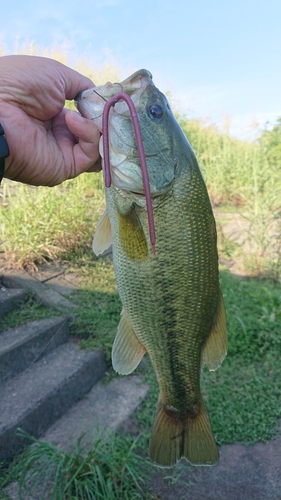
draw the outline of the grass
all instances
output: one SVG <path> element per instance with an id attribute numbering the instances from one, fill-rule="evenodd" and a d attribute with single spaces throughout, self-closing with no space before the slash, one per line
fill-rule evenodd
<path id="1" fill-rule="evenodd" d="M 281 370 L 279 356 L 281 345 L 280 329 L 281 323 L 281 284 L 254 278 L 239 278 L 222 269 L 220 273 L 222 288 L 227 311 L 229 335 L 229 349 L 227 358 L 217 372 L 209 372 L 206 368 L 202 375 L 202 392 L 208 408 L 213 430 L 219 445 L 240 442 L 246 445 L 273 439 L 279 431 L 278 422 L 281 417 Z M 36 446 L 27 449 L 22 457 L 8 470 L 3 468 L 2 485 L 16 478 L 21 478 L 22 489 L 30 488 L 38 482 L 53 486 L 52 493 L 46 489 L 47 500 L 89 499 L 154 498 L 149 491 L 141 493 L 144 470 L 147 477 L 153 472 L 154 467 L 147 464 L 148 445 L 158 396 L 158 385 L 150 361 L 146 355 L 144 364 L 138 369 L 150 386 L 149 394 L 136 412 L 134 418 L 140 433 L 136 442 L 135 437 L 128 435 L 113 435 L 101 441 L 88 452 L 84 453 L 79 443 L 71 452 L 65 453 L 51 445 L 33 439 Z M 104 348 L 108 360 L 120 316 L 121 304 L 117 293 L 112 262 L 108 259 L 94 259 L 86 248 L 83 257 L 78 258 L 73 268 L 81 274 L 81 287 L 71 298 L 79 306 L 76 311 L 76 320 L 72 327 L 72 334 L 83 331 L 83 345 L 88 348 Z M 33 317 L 38 313 L 38 306 L 31 302 L 29 308 L 23 307 L 22 315 L 27 309 Z M 170 475 L 163 471 L 163 480 L 172 483 L 177 481 L 177 473 Z M 117 484 L 121 494 L 113 489 Z M 32 482 L 30 476 L 31 469 L 34 476 Z M 26 312 L 22 319 L 29 319 Z M 97 496 L 91 497 L 93 491 Z"/>
<path id="2" fill-rule="evenodd" d="M 247 444 L 272 439 L 277 433 L 278 421 L 281 417 L 281 369 L 279 359 L 281 348 L 280 328 L 281 324 L 281 284 L 254 278 L 240 278 L 232 275 L 226 270 L 220 270 L 221 282 L 228 317 L 229 345 L 228 356 L 221 367 L 215 372 L 204 371 L 202 378 L 202 386 L 216 437 L 219 444 L 240 442 Z M 92 349 L 103 348 L 109 361 L 112 347 L 120 317 L 121 303 L 117 293 L 112 262 L 108 259 L 92 259 L 87 266 L 84 260 L 82 288 L 71 297 L 79 305 L 76 322 L 72 326 L 72 333 L 83 332 L 83 346 Z M 151 430 L 158 394 L 158 385 L 148 357 L 143 374 L 150 386 L 149 396 L 141 408 L 136 418 L 148 439 Z M 143 449 L 147 449 L 147 442 Z"/>
<path id="3" fill-rule="evenodd" d="M 102 437 L 98 438 L 91 449 L 87 451 L 81 446 L 81 440 L 77 443 L 76 448 L 69 452 L 63 451 L 50 444 L 38 440 L 19 430 L 18 434 L 30 440 L 33 446 L 26 448 L 21 458 L 16 460 L 9 470 L 5 470 L 0 484 L 2 488 L 12 480 L 19 479 L 19 496 L 27 496 L 33 493 L 40 496 L 40 500 L 96 500 L 100 499 L 113 500 L 120 500 L 143 499 L 142 488 L 144 481 L 144 459 L 137 454 L 137 439 L 129 436 L 120 436 L 112 434 L 108 438 Z"/>
<path id="4" fill-rule="evenodd" d="M 247 223 L 244 235 L 250 250 L 245 251 L 242 247 L 236 249 L 236 258 L 239 252 L 240 262 L 248 272 L 264 274 L 276 279 L 281 275 L 281 212 L 280 203 L 281 179 L 279 167 L 273 168 L 263 153 L 264 149 L 263 145 L 247 143 L 233 139 L 225 134 L 220 134 L 212 127 L 206 127 L 198 122 L 181 119 L 182 127 L 197 153 L 212 199 L 216 206 L 219 233 L 219 241 L 223 240 L 223 246 L 231 246 L 223 232 L 220 213 L 235 213 Z M 11 266 L 28 268 L 45 261 L 57 259 L 73 260 L 87 245 L 89 249 L 97 220 L 104 209 L 103 183 L 102 174 L 84 174 L 53 189 L 42 187 L 30 187 L 4 180 L 0 195 L 2 203 L 0 213 L 0 247 Z"/>
<path id="5" fill-rule="evenodd" d="M 205 394 L 213 429 L 219 444 L 241 442 L 245 444 L 253 444 L 261 441 L 265 442 L 273 438 L 278 431 L 278 421 L 281 417 L 281 369 L 279 359 L 281 344 L 280 330 L 281 322 L 281 287 L 269 281 L 261 281 L 247 278 L 243 279 L 235 277 L 224 271 L 220 274 L 228 318 L 229 344 L 228 355 L 222 366 L 216 372 L 208 373 L 204 370 L 203 383 L 203 393 Z"/>
<path id="6" fill-rule="evenodd" d="M 32 187 L 21 184 L 16 184 L 7 180 L 3 181 L 1 214 L 0 215 L 0 231 L 2 243 L 0 247 L 11 266 L 28 268 L 45 261 L 57 259 L 70 259 L 73 254 L 77 255 L 86 246 L 90 247 L 95 225 L 104 208 L 103 188 L 101 174 L 85 174 L 52 189 L 44 187 Z"/>
<path id="7" fill-rule="evenodd" d="M 278 421 L 281 417 L 281 371 L 279 357 L 281 345 L 280 329 L 281 323 L 281 289 L 280 282 L 251 278 L 242 279 L 231 275 L 227 270 L 221 270 L 221 279 L 228 319 L 229 341 L 229 350 L 228 355 L 222 366 L 214 374 L 204 370 L 202 377 L 202 390 L 208 409 L 214 433 L 219 444 L 240 442 L 244 444 L 254 444 L 260 441 L 265 442 L 275 437 L 278 430 Z M 93 255 L 88 241 L 70 254 L 70 260 L 73 270 L 81 276 L 81 288 L 72 295 L 71 300 L 79 306 L 76 310 L 76 320 L 71 326 L 72 334 L 81 338 L 81 346 L 90 349 L 103 348 L 109 361 L 111 349 L 120 317 L 121 305 L 117 292 L 112 263 L 109 259 L 97 259 Z M 87 498 L 84 488 L 92 489 L 92 478 L 86 480 L 83 474 L 75 476 L 75 470 L 83 471 L 91 459 L 91 454 L 84 457 L 77 450 L 67 454 L 62 454 L 57 449 L 42 445 L 38 441 L 36 451 L 42 460 L 36 472 L 45 474 L 47 469 L 46 460 L 52 470 L 66 471 L 64 476 L 58 476 L 61 486 L 52 498 L 58 500 L 65 498 Z M 158 385 L 148 358 L 142 374 L 151 387 L 148 396 L 136 413 L 135 420 L 141 431 L 141 436 L 138 443 L 143 457 L 147 456 L 150 435 L 158 396 Z M 139 498 L 132 496 L 132 488 L 136 488 L 134 495 L 140 494 L 137 485 L 141 484 L 143 460 L 135 463 L 135 481 L 123 482 L 123 498 Z M 18 471 L 17 476 L 22 478 L 23 488 L 29 484 L 29 473 L 34 447 L 20 461 L 21 473 L 14 467 L 10 474 L 10 478 Z M 37 318 L 46 313 L 30 298 L 21 311 L 19 317 L 21 322 Z M 99 479 L 102 484 L 112 484 L 112 473 L 105 455 L 99 458 L 104 465 L 103 474 Z M 132 436 L 118 436 L 120 446 L 134 443 Z M 120 464 L 120 455 L 111 455 L 111 468 L 117 469 Z M 229 256 L 233 256 L 236 247 L 227 240 L 224 246 Z M 12 314 L 5 317 L 5 327 L 13 326 L 17 320 Z M 70 496 L 76 487 L 82 488 L 80 496 Z M 103 204 L 98 192 L 98 209 L 101 213 Z M 102 498 L 111 498 L 107 490 Z M 91 242 L 92 229 L 88 233 Z M 113 445 L 109 440 L 107 444 L 109 448 Z M 91 219 L 91 228 L 95 225 Z M 58 456 L 61 461 L 57 464 Z"/>
<path id="8" fill-rule="evenodd" d="M 259 141 L 252 143 L 237 140 L 200 121 L 180 117 L 180 122 L 198 157 L 218 216 L 219 250 L 224 259 L 238 259 L 253 277 L 240 279 L 221 269 L 221 280 L 228 318 L 229 350 L 227 357 L 220 369 L 211 373 L 205 369 L 202 375 L 202 390 L 218 444 L 241 442 L 246 445 L 273 439 L 279 431 L 278 422 L 281 417 L 281 372 L 280 363 L 281 339 L 280 335 L 281 317 L 281 220 L 280 197 L 281 187 L 280 164 L 280 128 L 265 134 Z M 0 233 L 0 247 L 12 267 L 36 267 L 37 263 L 55 259 L 68 261 L 81 278 L 81 288 L 70 297 L 77 305 L 75 322 L 71 326 L 73 335 L 81 339 L 81 345 L 88 349 L 104 348 L 108 361 L 120 316 L 121 304 L 118 296 L 111 260 L 95 259 L 91 251 L 91 242 L 97 220 L 104 210 L 103 183 L 101 174 L 84 174 L 78 178 L 51 189 L 28 187 L 5 180 L 1 188 Z M 114 436 L 99 443 L 86 455 L 79 445 L 70 453 L 65 453 L 50 445 L 36 441 L 10 470 L 3 473 L 6 482 L 14 477 L 21 477 L 23 489 L 28 485 L 30 471 L 36 463 L 34 475 L 43 473 L 42 479 L 55 474 L 52 500 L 85 499 L 92 498 L 91 491 L 95 491 L 95 498 L 146 498 L 139 488 L 142 483 L 144 458 L 140 459 L 135 447 L 139 447 L 142 457 L 147 455 L 148 445 L 158 394 L 158 386 L 148 358 L 140 369 L 150 388 L 148 396 L 136 413 L 135 418 L 141 432 L 138 442 L 131 436 Z M 224 234 L 221 213 L 234 214 L 247 221 L 245 237 L 251 251 L 232 241 Z M 14 325 L 18 321 L 22 322 L 43 317 L 46 312 L 29 297 L 16 318 L 12 313 L 6 315 L 2 330 Z M 100 80 L 86 62 L 80 62 L 79 69 L 99 83 L 109 80 L 118 81 L 119 77 L 100 72 Z M 112 75 L 118 74 L 118 69 L 112 68 Z M 46 55 L 58 58 L 53 52 Z M 267 275 L 274 280 L 264 280 Z"/>
<path id="9" fill-rule="evenodd" d="M 62 314 L 56 310 L 52 308 L 47 308 L 35 300 L 32 293 L 29 293 L 27 297 L 23 302 L 19 304 L 16 310 L 8 311 L 0 321 L 0 333 L 14 327 L 28 322 L 52 317 L 58 315 Z"/>
<path id="10" fill-rule="evenodd" d="M 278 431 L 278 422 L 281 417 L 281 370 L 279 357 L 281 345 L 280 329 L 281 323 L 281 286 L 268 281 L 261 281 L 253 278 L 241 279 L 231 275 L 228 271 L 221 271 L 221 281 L 228 319 L 229 341 L 228 355 L 220 368 L 214 372 L 209 372 L 205 367 L 202 377 L 202 392 L 207 405 L 213 429 L 218 444 L 229 444 L 239 442 L 246 444 L 254 444 L 260 441 L 265 442 L 275 437 Z M 144 374 L 145 378 L 150 385 L 149 396 L 139 409 L 136 416 L 137 422 L 146 434 L 148 440 L 153 422 L 155 409 L 158 397 L 158 389 L 153 370 L 148 360 Z"/>
<path id="11" fill-rule="evenodd" d="M 179 121 L 197 156 L 203 172 L 210 195 L 218 211 L 240 214 L 248 223 L 245 237 L 251 250 L 246 252 L 241 247 L 240 251 L 241 261 L 247 271 L 253 274 L 266 274 L 273 278 L 278 278 L 281 273 L 281 207 L 280 203 L 281 181 L 280 168 L 281 162 L 280 149 L 281 125 L 276 126 L 272 133 L 266 131 L 257 142 L 242 141 L 231 137 L 226 133 L 219 133 L 214 125 L 207 125 L 199 120 L 189 120 L 184 117 L 179 117 Z M 271 135 L 275 140 L 270 142 Z"/>
<path id="12" fill-rule="evenodd" d="M 74 323 L 70 326 L 72 334 L 77 337 L 81 336 L 81 331 L 83 339 L 80 344 L 82 348 L 91 349 L 104 349 L 106 358 L 110 362 L 112 344 L 115 336 L 120 317 L 121 307 L 121 302 L 118 293 L 112 263 L 109 259 L 95 259 L 89 255 L 90 262 L 88 266 L 84 264 L 81 274 L 81 284 L 82 290 L 73 292 L 70 299 L 79 306 L 75 314 L 76 318 Z"/>

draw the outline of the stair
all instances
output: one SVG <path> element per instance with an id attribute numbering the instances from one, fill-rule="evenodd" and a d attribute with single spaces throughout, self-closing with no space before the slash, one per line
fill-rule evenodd
<path id="1" fill-rule="evenodd" d="M 17 308 L 31 290 L 37 300 L 47 306 L 56 307 L 63 315 L 47 319 L 34 321 L 12 328 L 0 334 L 0 461 L 11 461 L 15 454 L 21 452 L 26 444 L 23 438 L 16 435 L 16 429 L 20 428 L 35 437 L 45 440 L 65 449 L 70 449 L 83 434 L 83 443 L 90 445 L 98 429 L 115 429 L 132 413 L 147 393 L 148 389 L 139 376 L 121 377 L 113 380 L 108 384 L 104 384 L 101 380 L 107 370 L 103 351 L 88 352 L 81 350 L 76 342 L 69 340 L 68 322 L 74 305 L 55 289 L 21 272 L 18 277 L 17 273 L 7 276 L 0 276 L 0 320 L 7 311 Z"/>
<path id="2" fill-rule="evenodd" d="M 19 288 L 13 288 L 7 289 L 6 287 L 2 286 L 0 288 L 0 319 L 4 318 L 5 313 L 9 311 L 14 309 L 15 305 L 20 303 L 24 301 L 28 294 L 27 290 L 26 290 Z"/>
<path id="3" fill-rule="evenodd" d="M 21 450 L 24 444 L 23 440 L 14 435 L 18 426 L 35 437 L 41 436 L 46 429 L 65 413 L 68 409 L 90 390 L 93 385 L 105 374 L 105 364 L 102 351 L 89 353 L 81 351 L 78 346 L 72 343 L 68 343 L 58 347 L 48 355 L 32 365 L 27 369 L 1 386 L 0 391 L 1 410 L 0 419 L 0 461 L 7 461 L 12 459 L 13 455 Z"/>
<path id="4" fill-rule="evenodd" d="M 0 385 L 14 376 L 28 368 L 31 364 L 37 361 L 43 356 L 49 353 L 55 348 L 68 340 L 69 332 L 67 324 L 67 317 L 55 317 L 48 319 L 33 321 L 26 324 L 14 327 L 0 334 Z"/>
<path id="5" fill-rule="evenodd" d="M 145 397 L 148 390 L 148 385 L 143 383 L 142 377 L 133 374 L 132 376 L 120 377 L 115 378 L 105 385 L 101 379 L 86 395 L 86 396 L 75 405 L 49 428 L 45 434 L 40 439 L 49 442 L 66 451 L 73 449 L 79 438 L 84 449 L 88 449 L 98 436 L 100 431 L 106 432 L 117 429 L 130 416 Z"/>

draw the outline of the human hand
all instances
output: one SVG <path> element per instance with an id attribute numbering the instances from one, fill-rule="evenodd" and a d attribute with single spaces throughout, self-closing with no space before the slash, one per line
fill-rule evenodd
<path id="1" fill-rule="evenodd" d="M 3 126 L 10 151 L 10 156 L 5 159 L 5 170 L 4 177 L 29 184 L 53 186 L 78 175 L 85 171 L 100 171 L 99 151 L 98 147 L 100 134 L 94 122 L 84 118 L 76 112 L 64 109 L 65 99 L 72 100 L 78 92 L 95 86 L 91 80 L 55 60 L 34 56 L 2 56 L 0 60 L 0 122 Z"/>

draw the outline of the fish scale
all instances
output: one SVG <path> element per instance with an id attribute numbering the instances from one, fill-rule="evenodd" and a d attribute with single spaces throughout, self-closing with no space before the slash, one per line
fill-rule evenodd
<path id="1" fill-rule="evenodd" d="M 134 84 L 136 89 L 134 100 L 142 133 L 144 149 L 148 154 L 146 158 L 156 237 L 156 254 L 150 246 L 147 212 L 143 194 L 139 189 L 140 168 L 138 159 L 128 155 L 123 159 L 127 144 L 135 144 L 131 124 L 127 116 L 114 112 L 114 127 L 109 114 L 110 130 L 110 145 L 115 144 L 110 168 L 115 180 L 110 187 L 105 188 L 107 212 L 102 218 L 95 235 L 93 247 L 97 254 L 102 253 L 112 241 L 114 266 L 118 288 L 123 307 L 117 333 L 112 352 L 112 363 L 117 372 L 124 374 L 130 373 L 137 367 L 146 351 L 150 357 L 159 383 L 160 393 L 150 444 L 150 458 L 156 465 L 171 466 L 184 457 L 193 464 L 206 466 L 217 462 L 218 454 L 207 411 L 200 390 L 200 368 L 206 363 L 211 371 L 219 367 L 226 354 L 227 346 L 226 317 L 219 282 L 215 223 L 206 187 L 194 153 L 171 111 L 165 96 L 154 86 L 150 73 L 145 70 L 141 70 L 122 82 L 123 91 L 134 95 Z M 84 100 L 93 98 L 93 93 L 85 91 Z M 82 100 L 77 107 L 83 115 Z M 152 145 L 155 153 L 151 156 Z"/>
<path id="2" fill-rule="evenodd" d="M 200 204 L 199 188 L 194 190 L 194 198 L 198 200 L 196 205 L 185 197 L 176 198 L 176 182 L 163 204 L 154 211 L 157 242 L 156 256 L 144 261 L 136 262 L 128 259 L 120 244 L 117 229 L 113 243 L 115 270 L 119 293 L 135 333 L 149 354 L 164 393 L 169 395 L 168 405 L 178 408 L 183 407 L 187 414 L 190 409 L 190 395 L 186 389 L 191 382 L 197 389 L 195 400 L 199 397 L 199 369 L 198 353 L 203 342 L 210 332 L 218 305 L 218 292 L 219 286 L 217 268 L 217 251 L 209 252 L 210 247 L 214 248 L 214 241 L 207 246 L 202 244 L 202 240 L 214 239 L 213 228 L 214 222 L 210 205 L 205 203 L 205 214 L 200 210 L 202 223 L 198 225 L 198 219 L 195 215 Z M 113 219 L 116 209 L 114 202 L 108 200 L 115 189 L 109 188 L 107 196 L 107 205 Z M 180 224 L 175 226 L 175 213 L 185 213 L 183 232 Z M 147 220 L 144 209 L 140 215 L 142 226 L 148 239 Z M 162 344 L 169 357 L 168 362 L 159 349 Z M 183 187 L 184 181 L 183 176 L 177 180 Z M 190 213 L 190 203 L 193 207 L 193 213 Z M 211 298 L 207 303 L 204 295 Z M 187 182 L 191 182 L 188 175 Z M 203 189 L 202 198 L 205 194 Z"/>

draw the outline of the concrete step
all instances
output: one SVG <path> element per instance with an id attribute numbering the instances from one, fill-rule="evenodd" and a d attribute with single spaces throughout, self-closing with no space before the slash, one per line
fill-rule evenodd
<path id="1" fill-rule="evenodd" d="M 51 426 L 41 439 L 51 443 L 66 451 L 70 450 L 74 447 L 78 440 L 83 435 L 81 443 L 86 449 L 91 446 L 100 431 L 115 430 L 130 416 L 147 394 L 149 387 L 145 384 L 140 376 L 132 375 L 134 376 L 119 377 L 115 378 L 106 384 L 102 381 L 97 383 L 88 394 Z"/>
<path id="2" fill-rule="evenodd" d="M 26 324 L 14 327 L 0 334 L 0 385 L 11 378 L 28 368 L 31 364 L 48 354 L 54 349 L 60 345 L 66 342 L 69 336 L 69 332 L 67 324 L 67 317 L 54 317 L 48 319 L 32 321 Z"/>
<path id="3" fill-rule="evenodd" d="M 81 439 L 80 443 L 85 452 L 91 447 L 101 431 L 105 431 L 117 429 L 120 425 L 124 423 L 145 397 L 149 387 L 145 384 L 140 376 L 132 375 L 133 376 L 119 377 L 112 380 L 106 385 L 102 380 L 94 386 L 89 393 L 48 429 L 48 431 L 39 439 L 51 443 L 65 451 L 71 451 L 76 444 L 78 439 Z M 3 490 L 8 495 L 11 500 L 19 500 L 19 483 L 13 482 Z M 42 485 L 39 484 L 32 492 L 22 496 L 22 500 L 37 500 L 43 497 L 42 492 Z M 50 482 L 49 493 L 51 497 L 52 484 Z"/>
<path id="4" fill-rule="evenodd" d="M 0 461 L 12 460 L 14 454 L 22 450 L 24 446 L 24 440 L 15 435 L 15 431 L 19 427 L 35 437 L 39 437 L 59 418 L 90 390 L 97 381 L 101 379 L 105 372 L 106 368 L 103 351 L 89 352 L 81 351 L 77 344 L 67 343 L 58 347 L 47 356 L 38 361 L 22 373 L 3 384 L 0 388 Z"/>
<path id="5" fill-rule="evenodd" d="M 3 318 L 5 314 L 9 311 L 16 309 L 18 305 L 25 300 L 28 294 L 28 290 L 20 288 L 7 288 L 3 286 L 0 286 L 0 319 Z"/>
<path id="6" fill-rule="evenodd" d="M 3 285 L 9 289 L 16 288 L 23 289 L 27 291 L 31 291 L 34 295 L 35 300 L 47 307 L 51 307 L 62 312 L 71 314 L 76 307 L 71 301 L 56 291 L 50 286 L 37 280 L 24 271 L 13 271 L 13 270 L 8 273 L 0 275 L 0 280 Z"/>

